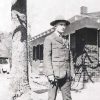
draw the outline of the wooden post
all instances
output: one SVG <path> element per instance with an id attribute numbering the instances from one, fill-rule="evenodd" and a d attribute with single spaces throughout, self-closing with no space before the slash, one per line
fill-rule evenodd
<path id="1" fill-rule="evenodd" d="M 98 64 L 100 64 L 100 29 L 98 29 L 97 32 L 97 39 L 98 51 Z"/>

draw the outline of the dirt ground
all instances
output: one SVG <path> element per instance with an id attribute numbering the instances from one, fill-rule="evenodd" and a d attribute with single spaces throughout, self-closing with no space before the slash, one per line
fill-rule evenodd
<path id="1" fill-rule="evenodd" d="M 21 97 L 17 98 L 17 100 L 48 100 L 48 91 L 47 93 L 48 86 L 46 82 L 47 82 L 46 78 L 44 76 L 40 77 L 41 76 L 37 76 L 34 74 L 32 74 L 30 80 L 30 85 L 32 89 L 32 90 L 27 93 L 22 95 Z M 72 100 L 100 100 L 100 82 L 92 83 L 90 82 L 86 84 L 84 89 L 77 91 L 71 91 L 72 96 Z M 9 74 L 3 74 L 1 75 L 0 76 L 0 100 L 12 100 L 11 97 L 12 94 L 10 90 L 9 89 L 9 85 L 11 77 Z M 55 100 L 62 100 L 62 96 L 60 91 L 59 90 L 57 97 L 57 99 Z M 80 87 L 82 86 L 81 82 L 80 85 L 79 83 Z M 38 84 L 39 83 L 41 84 Z"/>

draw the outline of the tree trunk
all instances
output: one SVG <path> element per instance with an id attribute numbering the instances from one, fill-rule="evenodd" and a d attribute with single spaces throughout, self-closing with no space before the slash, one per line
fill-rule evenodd
<path id="1" fill-rule="evenodd" d="M 13 28 L 12 41 L 12 67 L 11 72 L 12 78 L 11 87 L 12 87 L 11 89 L 13 90 L 14 96 L 19 96 L 24 93 L 28 91 L 29 91 L 29 82 L 28 78 L 29 80 L 28 71 L 28 57 L 27 42 L 27 23 L 26 8 L 26 0 L 13 0 L 11 11 L 12 15 Z"/>

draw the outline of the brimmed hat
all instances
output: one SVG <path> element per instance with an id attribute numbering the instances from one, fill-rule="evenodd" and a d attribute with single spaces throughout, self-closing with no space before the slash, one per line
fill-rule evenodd
<path id="1" fill-rule="evenodd" d="M 54 26 L 55 25 L 60 22 L 65 22 L 67 26 L 68 25 L 71 23 L 67 20 L 66 20 L 62 17 L 57 17 L 55 20 L 50 23 L 50 25 Z"/>

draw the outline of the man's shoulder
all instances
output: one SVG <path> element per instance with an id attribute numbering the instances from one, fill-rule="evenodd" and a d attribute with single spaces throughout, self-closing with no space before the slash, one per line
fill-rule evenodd
<path id="1" fill-rule="evenodd" d="M 53 33 L 45 37 L 45 40 L 52 40 L 53 38 Z"/>

